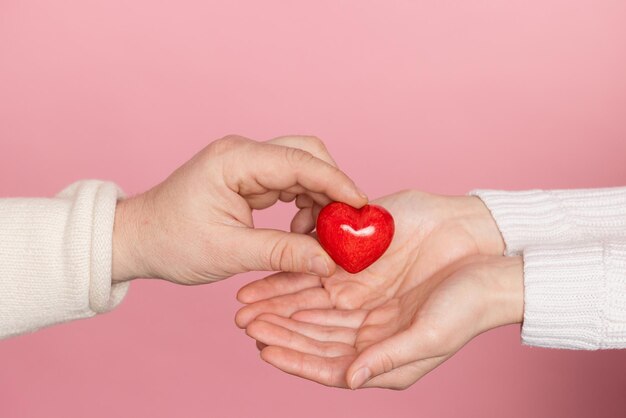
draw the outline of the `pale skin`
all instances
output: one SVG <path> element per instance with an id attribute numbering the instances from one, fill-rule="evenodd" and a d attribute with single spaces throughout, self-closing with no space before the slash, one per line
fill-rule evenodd
<path id="1" fill-rule="evenodd" d="M 398 193 L 374 202 L 387 208 L 395 218 L 397 232 L 389 249 L 378 262 L 355 276 L 338 268 L 314 237 L 315 218 L 321 207 L 335 200 L 360 208 L 368 199 L 337 166 L 321 141 L 313 137 L 294 136 L 259 142 L 232 135 L 210 144 L 160 184 L 146 192 L 118 203 L 113 236 L 113 283 L 144 277 L 154 277 L 185 285 L 209 283 L 252 270 L 281 271 L 242 288 L 237 298 L 248 305 L 238 313 L 235 321 L 257 340 L 263 359 L 289 373 L 332 386 L 356 388 L 367 387 L 406 388 L 449 357 L 473 337 L 489 329 L 521 321 L 523 308 L 522 265 L 521 259 L 500 257 L 505 247 L 494 220 L 479 199 L 472 197 L 445 197 L 410 191 Z M 255 228 L 251 212 L 272 206 L 278 201 L 294 201 L 299 209 L 292 222 L 290 232 Z"/>
<path id="2" fill-rule="evenodd" d="M 446 360 L 478 334 L 499 326 L 521 322 L 523 315 L 523 266 L 520 257 L 501 257 L 505 247 L 502 238 L 487 208 L 476 197 L 444 197 L 410 191 L 388 196 L 374 202 L 388 208 L 396 221 L 396 235 L 390 247 L 381 259 L 362 272 L 352 276 L 341 269 L 326 279 L 300 274 L 278 273 L 245 286 L 238 294 L 239 301 L 248 304 L 238 312 L 235 322 L 257 341 L 263 359 L 286 372 L 330 386 L 355 388 L 372 387 L 404 389 Z"/>
<path id="3" fill-rule="evenodd" d="M 142 194 L 119 202 L 117 206 L 113 237 L 113 259 L 112 274 L 114 283 L 145 277 L 161 278 L 178 284 L 193 285 L 218 281 L 238 273 L 255 270 L 299 272 L 327 276 L 336 271 L 336 265 L 312 236 L 300 233 L 254 228 L 252 210 L 269 208 L 279 200 L 287 202 L 295 200 L 300 209 L 292 222 L 295 227 L 313 222 L 313 211 L 332 201 L 341 201 L 359 208 L 367 203 L 367 198 L 345 174 L 339 170 L 322 142 L 315 137 L 295 136 L 277 138 L 267 142 L 258 142 L 238 136 L 229 136 L 210 144 L 160 184 Z"/>

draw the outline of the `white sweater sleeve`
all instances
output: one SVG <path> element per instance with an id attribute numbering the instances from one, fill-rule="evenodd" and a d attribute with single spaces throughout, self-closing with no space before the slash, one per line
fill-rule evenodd
<path id="1" fill-rule="evenodd" d="M 594 243 L 536 247 L 527 248 L 524 253 L 524 289 L 525 295 L 524 320 L 522 328 L 522 342 L 528 345 L 556 348 L 581 349 L 595 349 L 626 348 L 626 243 L 613 242 L 601 243 Z"/>
<path id="2" fill-rule="evenodd" d="M 545 191 L 541 190 L 519 191 L 476 190 L 469 193 L 482 199 L 491 212 L 504 238 L 507 255 L 518 255 L 530 246 L 613 240 L 626 240 L 626 187 L 617 188 Z"/>
<path id="3" fill-rule="evenodd" d="M 537 190 L 514 192 L 487 190 L 477 190 L 470 193 L 482 199 L 491 212 L 504 238 L 507 255 L 524 255 L 524 322 L 522 328 L 522 341 L 529 345 L 556 348 L 585 349 L 626 348 L 626 188 L 608 188 L 604 189 L 543 191 Z"/>
<path id="4" fill-rule="evenodd" d="M 111 286 L 112 250 L 112 234 L 116 203 L 122 192 L 112 183 L 89 180 L 75 183 L 52 199 L 34 198 L 22 198 L 0 199 L 0 339 L 31 331 L 53 324 L 92 316 L 110 310 L 120 303 L 127 291 L 128 283 Z"/>

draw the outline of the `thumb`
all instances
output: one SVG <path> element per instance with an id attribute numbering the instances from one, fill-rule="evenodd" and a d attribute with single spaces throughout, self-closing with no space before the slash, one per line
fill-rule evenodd
<path id="1" fill-rule="evenodd" d="M 306 234 L 293 233 L 270 229 L 256 229 L 242 228 L 235 238 L 241 243 L 238 251 L 242 256 L 240 262 L 248 271 L 278 271 L 307 273 L 325 277 L 331 275 L 336 267 L 333 261 L 314 238 Z"/>
<path id="2" fill-rule="evenodd" d="M 388 372 L 422 358 L 426 357 L 425 350 L 426 344 L 417 337 L 416 334 L 410 329 L 402 332 L 371 346 L 363 351 L 354 361 L 345 374 L 348 386 L 352 389 L 357 389 L 371 379 L 377 376 Z"/>

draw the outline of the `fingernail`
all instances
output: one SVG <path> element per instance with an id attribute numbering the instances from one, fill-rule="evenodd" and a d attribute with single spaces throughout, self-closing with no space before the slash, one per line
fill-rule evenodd
<path id="1" fill-rule="evenodd" d="M 363 385 L 371 376 L 371 372 L 369 368 L 365 367 L 360 369 L 356 371 L 352 378 L 350 385 L 350 388 L 353 390 L 357 389 Z"/>
<path id="2" fill-rule="evenodd" d="M 326 260 L 323 256 L 314 256 L 309 262 L 308 271 L 313 274 L 325 277 L 329 275 L 330 270 L 328 264 Z"/>
<path id="3" fill-rule="evenodd" d="M 368 200 L 368 197 L 361 189 L 357 188 L 357 193 L 358 191 L 359 196 L 366 200 Z"/>

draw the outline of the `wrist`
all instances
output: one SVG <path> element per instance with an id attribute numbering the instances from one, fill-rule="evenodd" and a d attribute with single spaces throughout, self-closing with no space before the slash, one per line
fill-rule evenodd
<path id="1" fill-rule="evenodd" d="M 457 197 L 457 215 L 464 228 L 475 240 L 479 248 L 479 254 L 488 255 L 500 256 L 504 254 L 505 248 L 505 243 L 502 235 L 489 209 L 479 197 L 472 196 Z"/>
<path id="2" fill-rule="evenodd" d="M 513 324 L 522 323 L 524 311 L 524 275 L 523 260 L 521 256 L 506 257 L 500 256 L 494 258 L 490 266 L 488 297 L 487 307 L 488 311 L 487 315 L 491 318 L 491 325 L 489 328 Z"/>
<path id="3" fill-rule="evenodd" d="M 140 277 L 146 277 L 146 271 L 143 267 L 140 235 L 139 230 L 139 226 L 141 222 L 140 209 L 142 196 L 138 196 L 130 199 L 118 201 L 116 207 L 113 235 L 112 278 L 112 283 L 117 283 L 131 280 Z"/>

